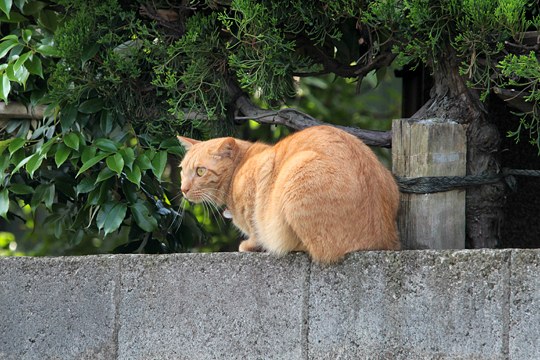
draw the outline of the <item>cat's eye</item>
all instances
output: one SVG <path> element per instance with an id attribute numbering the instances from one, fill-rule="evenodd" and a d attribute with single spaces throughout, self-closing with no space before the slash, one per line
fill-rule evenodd
<path id="1" fill-rule="evenodd" d="M 197 166 L 196 171 L 197 176 L 202 177 L 206 172 L 206 168 L 202 167 L 198 167 Z"/>

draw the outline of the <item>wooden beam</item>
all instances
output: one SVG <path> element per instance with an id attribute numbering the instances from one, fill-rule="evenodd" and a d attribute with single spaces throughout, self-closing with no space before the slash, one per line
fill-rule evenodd
<path id="1" fill-rule="evenodd" d="M 39 105 L 35 107 L 27 107 L 23 104 L 14 102 L 7 103 L 0 101 L 0 119 L 14 118 L 23 119 L 42 119 L 43 117 L 46 106 L 42 105 Z"/>
<path id="2" fill-rule="evenodd" d="M 455 122 L 437 119 L 423 120 L 400 119 L 393 121 L 392 142 L 393 171 L 396 176 L 408 178 L 431 176 L 466 176 L 466 135 L 464 126 Z M 453 191 L 425 194 L 414 194 L 402 193 L 398 223 L 403 249 L 457 249 L 465 247 L 465 190 L 451 190 Z"/>

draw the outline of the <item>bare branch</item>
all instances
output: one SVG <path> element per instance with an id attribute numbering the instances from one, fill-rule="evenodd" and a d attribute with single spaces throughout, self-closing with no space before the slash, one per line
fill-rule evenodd
<path id="1" fill-rule="evenodd" d="M 270 111 L 262 109 L 253 104 L 247 96 L 241 95 L 236 101 L 237 110 L 245 116 L 234 117 L 236 120 L 245 121 L 250 119 L 259 123 L 284 125 L 295 130 L 301 130 L 312 126 L 323 125 L 333 126 L 341 129 L 355 136 L 364 141 L 368 145 L 372 146 L 387 147 L 391 147 L 391 131 L 380 131 L 366 130 L 357 128 L 328 124 L 315 119 L 309 115 L 292 108 L 282 109 L 278 111 Z"/>
<path id="2" fill-rule="evenodd" d="M 381 68 L 381 67 L 390 65 L 397 55 L 393 53 L 381 53 L 374 58 L 367 64 L 363 66 L 356 68 L 354 72 L 356 76 L 364 76 L 373 70 Z"/>

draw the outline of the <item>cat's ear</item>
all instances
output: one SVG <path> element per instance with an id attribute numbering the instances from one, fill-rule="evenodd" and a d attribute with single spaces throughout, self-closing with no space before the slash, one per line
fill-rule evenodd
<path id="1" fill-rule="evenodd" d="M 228 137 L 223 139 L 221 143 L 219 145 L 215 153 L 211 155 L 222 157 L 233 157 L 238 147 L 234 138 L 230 137 Z"/>
<path id="2" fill-rule="evenodd" d="M 185 137 L 179 136 L 177 136 L 177 137 L 180 142 L 184 147 L 186 150 L 187 151 L 195 144 L 201 141 Z"/>

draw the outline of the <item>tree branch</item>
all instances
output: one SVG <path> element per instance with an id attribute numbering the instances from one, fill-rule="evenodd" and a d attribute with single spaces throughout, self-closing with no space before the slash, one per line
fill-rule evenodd
<path id="1" fill-rule="evenodd" d="M 243 116 L 238 116 L 234 119 L 240 121 L 253 120 L 259 123 L 284 125 L 295 130 L 301 130 L 312 126 L 323 125 L 333 126 L 343 130 L 357 137 L 369 146 L 391 147 L 391 131 L 375 131 L 329 124 L 318 120 L 293 108 L 282 109 L 277 111 L 271 111 L 262 109 L 253 104 L 246 95 L 240 95 L 236 101 L 236 108 Z"/>
<path id="2" fill-rule="evenodd" d="M 323 70 L 319 72 L 307 73 L 294 73 L 298 76 L 320 75 L 322 74 L 333 73 L 341 77 L 362 77 L 366 75 L 371 71 L 388 65 L 394 60 L 397 55 L 391 52 L 392 41 L 384 44 L 384 48 L 376 56 L 372 56 L 371 52 L 365 52 L 355 65 L 341 62 L 324 52 L 324 50 L 314 45 L 306 38 L 302 36 L 298 36 L 297 40 L 298 48 L 305 52 L 323 66 Z"/>

